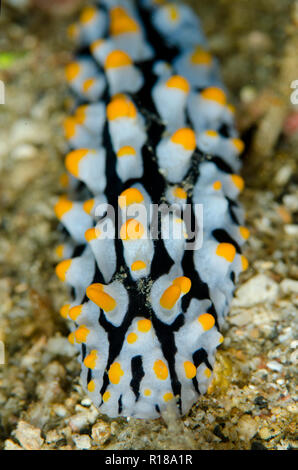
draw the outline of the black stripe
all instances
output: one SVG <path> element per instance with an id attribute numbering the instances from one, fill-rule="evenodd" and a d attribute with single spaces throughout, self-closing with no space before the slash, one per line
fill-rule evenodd
<path id="1" fill-rule="evenodd" d="M 130 383 L 130 385 L 136 397 L 136 401 L 138 401 L 140 393 L 139 394 L 140 385 L 141 381 L 145 374 L 144 371 L 142 361 L 142 357 L 143 356 L 139 355 L 134 357 L 131 360 L 131 367 L 132 379 Z"/>

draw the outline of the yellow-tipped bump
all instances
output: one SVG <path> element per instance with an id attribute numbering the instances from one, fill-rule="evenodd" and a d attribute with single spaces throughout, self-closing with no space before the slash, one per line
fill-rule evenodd
<path id="1" fill-rule="evenodd" d="M 80 325 L 76 331 L 74 332 L 75 338 L 78 343 L 86 343 L 87 337 L 90 332 L 90 330 L 85 326 L 87 325 Z"/>
<path id="2" fill-rule="evenodd" d="M 243 191 L 244 187 L 244 181 L 242 177 L 237 174 L 232 174 L 231 177 L 231 179 L 233 183 L 237 188 L 239 191 L 239 192 Z"/>
<path id="3" fill-rule="evenodd" d="M 143 236 L 145 231 L 143 226 L 140 222 L 135 219 L 128 219 L 122 226 L 120 230 L 120 238 L 124 241 L 131 241 L 141 239 Z"/>
<path id="4" fill-rule="evenodd" d="M 247 270 L 249 265 L 248 261 L 246 257 L 242 255 L 241 258 L 242 269 L 243 271 Z"/>
<path id="5" fill-rule="evenodd" d="M 146 269 L 146 264 L 145 262 L 141 260 L 138 260 L 133 263 L 132 262 L 131 269 L 133 271 L 139 271 L 145 269 Z"/>
<path id="6" fill-rule="evenodd" d="M 184 368 L 186 377 L 189 379 L 191 379 L 195 377 L 196 375 L 196 369 L 195 365 L 191 362 L 189 361 L 185 361 L 184 364 Z"/>
<path id="7" fill-rule="evenodd" d="M 102 284 L 96 283 L 95 284 L 91 284 L 86 290 L 86 294 L 88 298 L 106 312 L 109 312 L 115 309 L 117 303 L 115 299 L 103 290 L 104 286 Z"/>
<path id="8" fill-rule="evenodd" d="M 61 307 L 60 311 L 60 315 L 64 318 L 67 319 L 69 310 L 70 310 L 70 304 L 65 304 L 65 305 Z"/>
<path id="9" fill-rule="evenodd" d="M 86 213 L 90 215 L 94 206 L 95 201 L 93 200 L 95 199 L 88 199 L 90 200 L 86 200 L 83 205 L 83 208 Z"/>
<path id="10" fill-rule="evenodd" d="M 91 241 L 96 239 L 100 237 L 101 233 L 99 229 L 95 227 L 88 229 L 85 233 L 85 238 L 88 243 L 92 242 Z"/>
<path id="11" fill-rule="evenodd" d="M 105 62 L 104 67 L 106 70 L 119 67 L 130 66 L 132 65 L 132 61 L 129 55 L 123 51 L 119 50 L 114 50 L 108 55 Z"/>
<path id="12" fill-rule="evenodd" d="M 97 10 L 93 7 L 91 6 L 87 6 L 89 7 L 85 7 L 82 11 L 79 19 L 81 23 L 85 25 L 86 24 L 93 20 L 95 18 Z"/>
<path id="13" fill-rule="evenodd" d="M 179 144 L 183 146 L 185 150 L 192 151 L 194 151 L 196 147 L 196 138 L 195 134 L 193 130 L 189 128 L 182 128 L 180 129 L 179 129 L 172 135 L 171 140 L 174 143 Z"/>
<path id="14" fill-rule="evenodd" d="M 206 331 L 207 331 L 214 327 L 215 321 L 214 317 L 210 314 L 208 313 L 204 313 L 198 317 L 198 320 L 205 332 Z"/>
<path id="15" fill-rule="evenodd" d="M 216 251 L 216 255 L 217 255 L 224 258 L 229 262 L 232 263 L 234 259 L 236 254 L 236 251 L 235 246 L 229 243 L 220 243 L 217 248 Z"/>
<path id="16" fill-rule="evenodd" d="M 190 86 L 187 80 L 183 77 L 179 75 L 174 75 L 167 80 L 166 85 L 168 88 L 172 88 L 179 89 L 184 92 L 188 94 L 190 90 Z"/>
<path id="17" fill-rule="evenodd" d="M 132 204 L 139 204 L 143 202 L 144 198 L 141 192 L 136 188 L 128 188 L 121 193 L 118 199 L 118 203 L 121 209 L 128 206 Z"/>
<path id="18" fill-rule="evenodd" d="M 240 226 L 239 229 L 241 236 L 244 240 L 247 240 L 248 239 L 250 235 L 250 230 L 243 226 Z"/>
<path id="19" fill-rule="evenodd" d="M 96 366 L 96 363 L 98 358 L 98 354 L 97 350 L 93 350 L 85 357 L 84 361 L 84 365 L 88 368 L 93 370 Z"/>
<path id="20" fill-rule="evenodd" d="M 65 282 L 67 273 L 71 265 L 72 261 L 73 260 L 69 259 L 61 262 L 57 265 L 55 270 L 56 272 L 57 277 L 62 281 Z"/>
<path id="21" fill-rule="evenodd" d="M 80 67 L 79 63 L 75 62 L 71 62 L 73 63 L 68 64 L 65 69 L 65 73 L 67 81 L 70 82 L 77 78 L 79 76 L 80 72 Z"/>
<path id="22" fill-rule="evenodd" d="M 221 105 L 225 105 L 226 103 L 226 97 L 224 92 L 220 88 L 214 87 L 211 87 L 207 88 L 201 92 L 201 96 L 205 99 L 209 100 L 214 101 Z"/>
<path id="23" fill-rule="evenodd" d="M 82 305 L 78 305 L 71 308 L 68 313 L 69 317 L 74 321 L 76 321 L 79 316 L 81 315 L 83 306 Z"/>
<path id="24" fill-rule="evenodd" d="M 185 294 L 189 292 L 191 288 L 191 281 L 188 277 L 182 276 L 181 277 L 177 277 L 173 282 L 173 286 L 174 285 L 178 286 L 181 290 L 182 293 Z"/>
<path id="25" fill-rule="evenodd" d="M 65 197 L 61 197 L 58 201 L 54 207 L 55 213 L 58 219 L 61 220 L 65 213 L 69 212 L 72 208 L 73 206 L 73 202 L 69 200 Z"/>
<path id="26" fill-rule="evenodd" d="M 90 150 L 88 149 L 77 149 L 68 153 L 65 159 L 65 164 L 66 168 L 69 172 L 70 173 L 77 178 L 78 178 L 79 174 L 79 165 L 81 160 L 87 155 Z"/>
<path id="27" fill-rule="evenodd" d="M 212 61 L 212 57 L 210 53 L 206 51 L 199 46 L 198 46 L 193 53 L 190 58 L 190 61 L 192 65 L 210 65 Z"/>
<path id="28" fill-rule="evenodd" d="M 165 290 L 160 299 L 160 304 L 162 308 L 169 310 L 171 310 L 175 305 L 179 299 L 181 294 L 181 288 L 177 285 L 171 285 Z"/>
<path id="29" fill-rule="evenodd" d="M 131 146 L 123 146 L 118 150 L 117 155 L 118 158 L 129 155 L 136 156 L 136 150 Z"/>
<path id="30" fill-rule="evenodd" d="M 123 95 L 121 95 L 112 99 L 110 103 L 108 104 L 107 109 L 107 117 L 109 121 L 114 120 L 120 118 L 135 118 L 137 113 L 135 105 Z"/>
<path id="31" fill-rule="evenodd" d="M 186 200 L 187 198 L 187 193 L 183 188 L 179 187 L 175 187 L 173 190 L 173 193 L 174 197 L 175 197 L 182 200 Z"/>

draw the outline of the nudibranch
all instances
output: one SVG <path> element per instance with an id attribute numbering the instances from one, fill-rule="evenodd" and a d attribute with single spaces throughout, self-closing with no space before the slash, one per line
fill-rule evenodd
<path id="1" fill-rule="evenodd" d="M 219 73 L 217 60 L 210 53 L 198 18 L 188 6 L 155 0 L 100 0 L 83 9 L 77 23 L 69 27 L 69 35 L 76 45 L 77 53 L 64 72 L 76 105 L 63 124 L 69 148 L 65 161 L 67 173 L 61 177 L 64 193 L 55 204 L 55 212 L 63 228 L 64 242 L 57 247 L 57 254 L 61 259 L 56 268 L 57 276 L 71 288 L 72 300 L 61 308 L 61 315 L 70 322 L 69 340 L 79 352 L 82 385 L 98 409 L 111 417 L 157 418 L 169 406 L 173 406 L 183 416 L 207 389 L 212 379 L 216 350 L 223 340 L 220 329 L 228 312 L 238 275 L 248 267 L 248 261 L 241 253 L 241 248 L 249 236 L 237 198 L 243 189 L 244 181 L 238 173 L 241 165 L 240 157 L 244 147 L 235 127 L 233 106 L 229 104 Z M 189 232 L 194 223 L 203 236 L 201 246 L 194 245 Z M 162 205 L 181 210 L 154 211 Z M 190 224 L 183 218 L 188 209 L 190 213 Z M 198 214 L 195 206 L 203 208 Z"/>

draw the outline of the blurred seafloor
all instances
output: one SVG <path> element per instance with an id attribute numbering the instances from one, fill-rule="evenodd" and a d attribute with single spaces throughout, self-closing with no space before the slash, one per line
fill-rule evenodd
<path id="1" fill-rule="evenodd" d="M 68 95 L 64 80 L 64 66 L 70 60 L 72 47 L 65 39 L 65 30 L 70 18 L 48 16 L 37 8 L 15 8 L 9 5 L 19 2 L 7 0 L 2 8 L 0 23 L 0 79 L 6 83 L 6 106 L 0 106 L 0 337 L 6 348 L 6 364 L 0 367 L 0 448 L 55 449 L 285 449 L 294 448 L 297 435 L 297 406 L 295 402 L 295 372 L 297 377 L 297 315 L 298 271 L 297 265 L 298 209 L 297 174 L 298 108 L 290 103 L 291 82 L 298 78 L 298 2 L 286 0 L 223 0 L 193 1 L 209 38 L 211 51 L 220 58 L 224 79 L 230 91 L 230 98 L 237 108 L 239 127 L 247 144 L 243 173 L 247 186 L 242 198 L 251 235 L 245 251 L 251 266 L 242 276 L 224 333 L 225 341 L 218 352 L 214 380 L 208 394 L 201 398 L 185 418 L 178 421 L 169 414 L 164 420 L 146 421 L 118 419 L 110 420 L 99 414 L 83 393 L 79 384 L 79 365 L 66 338 L 68 328 L 57 312 L 67 299 L 67 292 L 54 275 L 55 247 L 59 240 L 53 206 L 61 192 L 59 181 L 66 149 L 61 126 L 68 104 Z"/>

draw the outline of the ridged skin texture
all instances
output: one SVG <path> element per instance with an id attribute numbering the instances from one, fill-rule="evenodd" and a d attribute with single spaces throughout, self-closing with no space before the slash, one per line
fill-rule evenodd
<path id="1" fill-rule="evenodd" d="M 82 366 L 81 379 L 84 388 L 100 411 L 112 417 L 129 416 L 140 418 L 157 418 L 169 406 L 183 416 L 207 389 L 211 381 L 216 350 L 223 340 L 219 329 L 228 311 L 238 276 L 247 266 L 247 260 L 241 253 L 241 247 L 250 234 L 243 224 L 243 215 L 236 199 L 243 188 L 243 180 L 238 174 L 243 145 L 234 126 L 234 109 L 228 102 L 219 74 L 217 61 L 209 53 L 199 21 L 189 7 L 152 0 L 144 0 L 136 4 L 127 0 L 103 0 L 84 8 L 77 23 L 69 27 L 69 35 L 76 44 L 76 57 L 66 68 L 66 79 L 75 98 L 76 105 L 64 124 L 65 135 L 70 147 L 65 162 L 67 172 L 60 178 L 66 192 L 56 203 L 55 210 L 63 228 L 64 241 L 56 250 L 62 261 L 56 267 L 57 276 L 71 287 L 72 301 L 61 308 L 61 315 L 69 321 L 71 332 L 68 338 L 77 348 Z M 149 211 L 153 204 L 175 205 L 181 214 Z M 202 245 L 194 245 L 191 230 L 195 225 L 202 238 Z M 187 222 L 184 217 L 189 208 L 190 218 Z M 156 237 L 149 236 L 155 227 Z M 111 206 L 115 211 L 115 218 L 110 211 Z"/>

